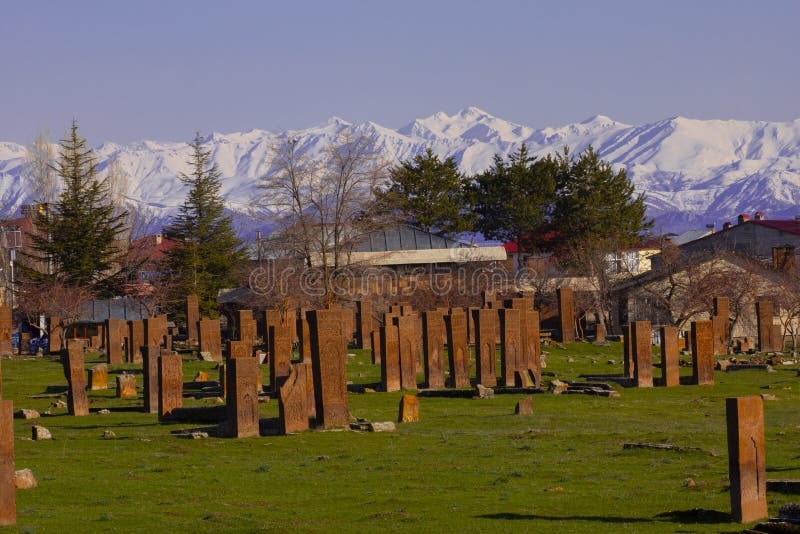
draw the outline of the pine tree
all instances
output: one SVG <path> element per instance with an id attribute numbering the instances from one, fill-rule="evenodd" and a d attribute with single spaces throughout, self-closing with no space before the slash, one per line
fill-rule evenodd
<path id="1" fill-rule="evenodd" d="M 201 313 L 214 318 L 218 313 L 216 300 L 220 289 L 227 287 L 233 282 L 234 270 L 245 260 L 245 251 L 242 247 L 242 242 L 234 232 L 231 217 L 225 215 L 224 204 L 220 194 L 221 186 L 221 173 L 216 164 L 212 163 L 210 151 L 203 148 L 199 131 L 191 143 L 192 155 L 189 164 L 192 168 L 191 174 L 180 173 L 180 180 L 190 188 L 177 214 L 166 232 L 168 237 L 178 241 L 178 245 L 169 251 L 167 262 L 173 274 L 178 279 L 177 288 L 184 294 L 197 294 Z"/>
<path id="2" fill-rule="evenodd" d="M 78 121 L 73 121 L 69 134 L 66 139 L 60 141 L 59 159 L 53 169 L 62 181 L 62 191 L 54 205 L 43 205 L 35 219 L 37 232 L 32 235 L 33 251 L 30 256 L 34 260 L 24 272 L 33 279 L 43 281 L 57 279 L 68 285 L 76 287 L 87 287 L 96 293 L 108 291 L 120 274 L 116 264 L 124 248 L 117 240 L 117 236 L 124 228 L 125 211 L 116 210 L 108 194 L 108 183 L 98 177 L 96 158 L 84 139 L 78 133 Z"/>
<path id="3" fill-rule="evenodd" d="M 467 209 L 466 197 L 469 181 L 459 170 L 456 162 L 451 156 L 442 161 L 428 148 L 424 153 L 402 162 L 390 171 L 390 183 L 388 188 L 379 194 L 379 202 L 390 209 L 400 211 L 406 222 L 424 230 L 450 236 L 471 229 L 474 217 Z"/>

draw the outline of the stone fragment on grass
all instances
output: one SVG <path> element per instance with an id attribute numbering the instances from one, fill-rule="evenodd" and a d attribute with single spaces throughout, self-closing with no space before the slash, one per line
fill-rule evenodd
<path id="1" fill-rule="evenodd" d="M 563 492 L 564 490 L 565 489 L 561 486 L 553 486 L 551 487 L 545 488 L 545 490 L 543 491 L 550 492 Z"/>
<path id="2" fill-rule="evenodd" d="M 15 414 L 15 418 L 26 419 L 35 419 L 41 417 L 38 411 L 31 409 L 19 409 Z"/>
<path id="3" fill-rule="evenodd" d="M 107 430 L 103 432 L 103 438 L 106 439 L 114 439 L 116 438 L 116 434 L 112 431 L 111 430 Z"/>
<path id="4" fill-rule="evenodd" d="M 388 421 L 386 422 L 376 422 L 368 423 L 367 429 L 372 432 L 393 432 L 397 431 L 395 423 Z"/>
<path id="5" fill-rule="evenodd" d="M 773 401 L 777 400 L 777 397 L 776 396 L 772 394 L 763 393 L 759 396 L 761 396 L 762 400 L 769 401 Z"/>
<path id="6" fill-rule="evenodd" d="M 552 381 L 551 380 L 548 390 L 551 393 L 557 395 L 564 393 L 569 387 L 568 383 L 556 379 Z"/>
<path id="7" fill-rule="evenodd" d="M 31 470 L 26 468 L 26 469 L 19 470 L 15 471 L 14 481 L 16 489 L 32 489 L 38 487 L 38 483 L 34 475 Z"/>
<path id="8" fill-rule="evenodd" d="M 515 409 L 515 415 L 522 416 L 533 415 L 533 400 L 530 396 L 517 402 Z"/>
<path id="9" fill-rule="evenodd" d="M 104 409 L 106 408 L 99 410 L 97 413 L 100 415 L 110 415 L 111 413 L 112 412 L 108 409 Z"/>
<path id="10" fill-rule="evenodd" d="M 32 428 L 32 439 L 36 441 L 41 440 L 48 440 L 53 439 L 52 435 L 49 430 L 42 426 L 38 425 L 34 425 Z"/>
<path id="11" fill-rule="evenodd" d="M 495 394 L 494 389 L 486 387 L 480 384 L 476 384 L 476 394 L 474 398 L 483 399 L 494 398 Z"/>
<path id="12" fill-rule="evenodd" d="M 194 378 L 195 383 L 196 382 L 204 382 L 208 381 L 208 375 L 206 372 L 202 371 L 198 371 Z"/>
<path id="13" fill-rule="evenodd" d="M 213 357 L 210 352 L 204 351 L 202 351 L 198 354 L 200 354 L 200 358 L 204 361 L 215 361 Z"/>

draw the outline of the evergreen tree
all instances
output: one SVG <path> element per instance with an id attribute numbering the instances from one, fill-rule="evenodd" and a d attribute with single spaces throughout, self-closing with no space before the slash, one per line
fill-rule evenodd
<path id="1" fill-rule="evenodd" d="M 57 279 L 70 286 L 90 288 L 94 292 L 107 292 L 114 284 L 119 274 L 117 264 L 124 247 L 116 238 L 124 228 L 125 212 L 117 210 L 109 197 L 107 182 L 98 177 L 96 160 L 85 139 L 79 135 L 77 121 L 73 121 L 70 131 L 66 139 L 60 141 L 59 159 L 53 169 L 62 181 L 62 191 L 53 206 L 43 204 L 35 220 L 37 231 L 32 236 L 33 249 L 25 273 L 34 280 L 44 281 Z"/>
<path id="2" fill-rule="evenodd" d="M 459 170 L 456 161 L 450 156 L 443 161 L 428 148 L 424 153 L 402 162 L 391 170 L 389 187 L 378 195 L 379 203 L 391 210 L 399 211 L 407 222 L 426 231 L 439 233 L 450 236 L 471 229 L 474 217 L 467 209 L 467 192 L 470 181 Z"/>
<path id="3" fill-rule="evenodd" d="M 190 187 L 187 196 L 166 232 L 167 236 L 180 243 L 168 252 L 167 264 L 177 280 L 176 290 L 185 294 L 197 294 L 199 302 L 201 314 L 214 317 L 218 314 L 216 301 L 219 291 L 233 283 L 234 270 L 245 260 L 245 251 L 242 247 L 242 242 L 233 231 L 232 218 L 224 214 L 224 204 L 220 194 L 221 184 L 220 180 L 221 174 L 216 164 L 211 162 L 211 152 L 203 148 L 199 131 L 191 143 L 192 156 L 189 162 L 192 168 L 191 175 L 181 173 L 180 180 Z"/>

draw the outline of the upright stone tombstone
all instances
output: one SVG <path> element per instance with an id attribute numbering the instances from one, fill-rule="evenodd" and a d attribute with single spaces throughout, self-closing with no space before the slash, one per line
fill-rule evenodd
<path id="1" fill-rule="evenodd" d="M 606 343 L 606 329 L 604 323 L 600 322 L 597 322 L 596 325 L 595 343 Z"/>
<path id="2" fill-rule="evenodd" d="M 182 367 L 182 360 L 180 355 L 164 355 L 159 357 L 159 391 L 158 408 L 159 418 L 163 418 L 171 413 L 176 408 L 182 407 L 183 380 Z"/>
<path id="3" fill-rule="evenodd" d="M 68 381 L 68 411 L 70 415 L 77 416 L 85 416 L 89 414 L 87 394 L 86 393 L 86 373 L 84 367 L 84 353 L 82 347 L 74 344 L 61 354 L 65 359 L 64 363 L 66 376 Z"/>
<path id="4" fill-rule="evenodd" d="M 200 352 L 205 352 L 209 353 L 214 361 L 221 362 L 222 358 L 220 320 L 202 319 L 198 322 L 199 338 L 199 344 Z"/>
<path id="5" fill-rule="evenodd" d="M 291 368 L 292 334 L 288 324 L 284 323 L 279 323 L 276 325 L 270 325 L 269 330 L 270 375 L 270 387 L 271 391 L 277 393 L 280 385 L 285 378 L 289 376 Z"/>
<path id="6" fill-rule="evenodd" d="M 777 350 L 772 339 L 773 330 L 772 326 L 774 322 L 774 304 L 770 301 L 760 300 L 756 302 L 757 329 L 758 337 L 758 352 L 769 352 Z"/>
<path id="7" fill-rule="evenodd" d="M 103 390 L 108 389 L 108 366 L 105 364 L 99 364 L 89 369 L 89 390 Z"/>
<path id="8" fill-rule="evenodd" d="M 678 331 L 676 326 L 662 326 L 660 330 L 661 354 L 661 385 L 667 387 L 677 386 L 680 385 L 679 366 Z"/>
<path id="9" fill-rule="evenodd" d="M 227 364 L 223 363 L 218 364 L 219 377 L 220 391 L 223 398 L 227 397 L 227 380 L 226 365 Z"/>
<path id="10" fill-rule="evenodd" d="M 143 345 L 155 345 L 162 346 L 164 337 L 167 334 L 166 329 L 166 321 L 162 320 L 162 316 L 151 316 L 144 319 L 144 335 L 145 339 Z"/>
<path id="11" fill-rule="evenodd" d="M 404 315 L 394 319 L 398 332 L 399 360 L 400 360 L 400 376 L 401 388 L 405 390 L 417 390 L 416 373 L 416 360 L 415 347 L 417 343 L 417 315 Z"/>
<path id="12" fill-rule="evenodd" d="M 693 366 L 693 384 L 699 385 L 714 384 L 713 328 L 711 321 L 693 321 L 691 324 L 691 339 Z"/>
<path id="13" fill-rule="evenodd" d="M 128 325 L 123 319 L 114 319 L 110 318 L 105 320 L 104 324 L 105 336 L 106 338 L 104 343 L 106 352 L 107 365 L 121 365 L 123 362 L 123 347 L 126 334 L 128 330 Z"/>
<path id="14" fill-rule="evenodd" d="M 444 322 L 443 315 L 438 311 L 425 311 L 422 316 L 422 322 L 424 354 L 424 370 L 426 387 L 430 389 L 439 389 L 444 388 L 444 363 L 443 359 L 444 349 L 444 337 L 442 333 L 444 326 Z"/>
<path id="15" fill-rule="evenodd" d="M 136 376 L 132 374 L 124 373 L 116 376 L 116 396 L 119 398 L 137 398 Z"/>
<path id="16" fill-rule="evenodd" d="M 381 354 L 380 343 L 380 334 L 379 330 L 374 330 L 370 333 L 371 359 L 371 363 L 374 365 L 380 365 L 382 360 Z"/>
<path id="17" fill-rule="evenodd" d="M 16 524 L 16 495 L 15 478 L 13 400 L 0 400 L 0 525 L 4 526 Z"/>
<path id="18" fill-rule="evenodd" d="M 199 342 L 198 321 L 200 320 L 199 303 L 197 295 L 187 295 L 186 300 L 187 333 L 189 345 L 195 345 Z"/>
<path id="19" fill-rule="evenodd" d="M 561 333 L 561 339 L 562 343 L 575 342 L 575 320 L 574 297 L 572 288 L 562 287 L 557 289 L 557 295 L 559 318 Z"/>
<path id="20" fill-rule="evenodd" d="M 227 393 L 226 406 L 229 436 L 239 438 L 259 436 L 259 424 L 257 378 L 258 365 L 255 359 L 251 357 L 233 358 L 226 363 Z"/>
<path id="21" fill-rule="evenodd" d="M 473 311 L 473 321 L 475 332 L 475 343 L 476 377 L 478 383 L 486 387 L 493 387 L 497 385 L 496 359 L 496 347 L 495 338 L 497 314 L 495 310 L 489 309 L 477 309 Z"/>
<path id="22" fill-rule="evenodd" d="M 634 377 L 637 387 L 653 387 L 652 354 L 652 333 L 650 321 L 637 321 L 633 323 L 632 334 L 632 340 L 634 367 Z"/>
<path id="23" fill-rule="evenodd" d="M 398 327 L 390 323 L 384 325 L 379 328 L 381 358 L 381 379 L 383 391 L 390 392 L 399 391 L 401 387 L 400 354 Z"/>
<path id="24" fill-rule="evenodd" d="M 522 356 L 521 351 L 520 320 L 520 310 L 516 309 L 500 309 L 499 313 L 501 333 L 501 346 L 500 350 L 501 362 L 501 384 L 507 387 L 512 387 L 516 386 L 515 373 L 525 371 L 527 366 L 520 365 Z"/>
<path id="25" fill-rule="evenodd" d="M 126 362 L 131 363 L 135 363 L 141 360 L 141 347 L 146 345 L 144 331 L 144 322 L 140 320 L 130 320 L 128 323 L 128 337 Z M 160 342 L 155 344 L 160 346 Z"/>
<path id="26" fill-rule="evenodd" d="M 240 340 L 238 341 L 232 340 L 228 340 L 228 353 L 229 359 L 236 359 L 252 357 L 252 347 L 248 342 Z"/>
<path id="27" fill-rule="evenodd" d="M 302 363 L 292 365 L 291 372 L 279 389 L 279 415 L 282 433 L 286 434 L 304 431 L 309 429 L 309 413 L 307 389 L 307 374 L 308 366 Z"/>
<path id="28" fill-rule="evenodd" d="M 768 511 L 766 496 L 766 472 L 763 409 L 763 402 L 760 396 L 726 398 L 726 408 L 729 466 L 731 513 L 733 520 L 742 523 L 749 523 L 767 517 Z"/>
<path id="29" fill-rule="evenodd" d="M 714 340 L 714 351 L 715 355 L 720 355 L 727 354 L 730 340 L 730 300 L 726 297 L 714 297 L 713 302 L 713 313 L 712 317 Z"/>
<path id="30" fill-rule="evenodd" d="M 533 376 L 534 382 L 536 387 L 541 387 L 541 356 L 540 333 L 540 320 L 539 313 L 532 309 L 533 301 L 530 297 L 531 308 L 525 310 L 527 317 L 527 325 L 526 338 L 524 342 L 530 344 L 529 353 L 531 357 L 528 368 Z"/>
<path id="31" fill-rule="evenodd" d="M 374 331 L 373 308 L 371 299 L 363 299 L 356 302 L 357 310 L 357 339 L 359 346 L 363 349 L 373 349 L 371 333 Z"/>
<path id="32" fill-rule="evenodd" d="M 144 409 L 145 413 L 158 413 L 159 401 L 159 365 L 160 347 L 153 345 L 149 346 L 143 346 L 141 349 L 143 360 L 143 391 Z"/>
<path id="33" fill-rule="evenodd" d="M 316 419 L 316 405 L 314 384 L 313 377 L 313 367 L 310 357 L 308 361 L 300 362 L 298 365 L 305 367 L 306 387 L 307 399 L 306 404 L 308 411 L 308 417 L 312 419 Z"/>
<path id="34" fill-rule="evenodd" d="M 63 327 L 62 329 L 60 318 L 56 317 L 50 317 L 48 321 L 48 352 L 52 354 L 60 353 L 63 347 L 61 338 L 63 333 Z"/>
<path id="35" fill-rule="evenodd" d="M 468 342 L 471 346 L 476 344 L 476 335 L 475 312 L 481 308 L 475 307 L 468 307 L 466 311 L 467 315 Z M 476 360 L 477 363 L 477 357 Z"/>
<path id="36" fill-rule="evenodd" d="M 305 317 L 305 312 L 301 312 L 301 317 L 297 321 L 297 325 L 298 337 L 300 341 L 299 346 L 301 357 L 301 361 L 310 363 L 311 359 L 311 355 L 310 332 L 308 323 Z"/>
<path id="37" fill-rule="evenodd" d="M 470 355 L 467 337 L 467 327 L 466 314 L 461 310 L 451 309 L 450 314 L 444 317 L 447 335 L 448 356 L 450 371 L 450 375 L 453 387 L 457 388 L 470 387 Z"/>
<path id="38" fill-rule="evenodd" d="M 10 306 L 0 306 L 0 356 L 12 355 L 12 334 L 13 332 L 12 311 Z"/>
<path id="39" fill-rule="evenodd" d="M 255 342 L 257 331 L 256 321 L 254 319 L 252 310 L 238 310 L 237 317 L 237 323 L 239 330 L 239 340 L 248 343 L 252 346 Z"/>
<path id="40" fill-rule="evenodd" d="M 623 349 L 624 375 L 628 378 L 634 378 L 635 372 L 635 365 L 633 353 L 633 345 L 632 341 L 633 323 L 629 322 L 625 327 L 623 338 Z"/>
<path id="41" fill-rule="evenodd" d="M 307 314 L 311 333 L 312 358 L 317 424 L 325 428 L 349 425 L 349 412 L 346 379 L 346 350 L 341 335 L 341 313 L 336 310 L 315 310 Z"/>

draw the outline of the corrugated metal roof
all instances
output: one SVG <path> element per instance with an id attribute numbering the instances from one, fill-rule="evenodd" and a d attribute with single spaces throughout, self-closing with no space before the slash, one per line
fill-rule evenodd
<path id="1" fill-rule="evenodd" d="M 354 252 L 383 252 L 421 250 L 460 248 L 469 247 L 470 245 L 407 226 L 399 226 L 394 228 L 373 232 L 354 248 Z"/>

